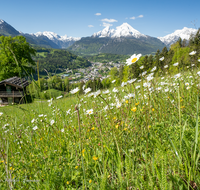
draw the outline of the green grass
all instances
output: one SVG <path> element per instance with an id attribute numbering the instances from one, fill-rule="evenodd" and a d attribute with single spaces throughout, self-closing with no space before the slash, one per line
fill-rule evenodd
<path id="1" fill-rule="evenodd" d="M 145 87 L 145 81 L 117 88 L 117 93 L 109 89 L 110 94 L 101 94 L 96 97 L 80 96 L 76 95 L 61 99 L 54 99 L 52 103 L 45 101 L 36 101 L 31 104 L 17 105 L 0 108 L 0 112 L 4 113 L 0 117 L 0 142 L 1 147 L 0 162 L 0 189 L 107 189 L 167 189 L 200 189 L 199 159 L 200 155 L 199 148 L 199 86 L 200 78 L 194 73 L 186 73 L 177 79 L 167 76 L 163 79 L 155 78 L 150 82 L 151 88 Z M 129 93 L 134 93 L 136 97 L 127 99 Z M 87 115 L 89 109 L 94 109 Z"/>

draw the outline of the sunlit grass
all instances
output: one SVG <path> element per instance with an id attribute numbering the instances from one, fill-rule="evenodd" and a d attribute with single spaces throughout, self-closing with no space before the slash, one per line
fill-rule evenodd
<path id="1" fill-rule="evenodd" d="M 31 104 L 17 105 L 0 108 L 0 112 L 4 113 L 0 117 L 1 132 L 0 139 L 1 144 L 0 171 L 1 178 L 0 185 L 1 189 L 11 188 L 20 189 L 119 189 L 182 189 L 199 188 L 200 183 L 199 162 L 199 138 L 198 134 L 199 114 L 198 110 L 199 98 L 199 76 L 195 73 L 183 73 L 179 76 L 166 76 L 162 78 L 153 78 L 147 81 L 145 76 L 141 81 L 131 81 L 122 87 L 112 88 L 108 92 L 102 91 L 79 96 L 75 94 L 67 98 L 55 99 L 51 102 L 43 101 L 37 101 Z"/>

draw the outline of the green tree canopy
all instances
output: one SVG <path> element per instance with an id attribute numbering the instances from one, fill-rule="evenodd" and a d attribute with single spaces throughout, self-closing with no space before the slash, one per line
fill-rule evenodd
<path id="1" fill-rule="evenodd" d="M 10 36 L 0 36 L 0 80 L 3 80 L 7 78 L 14 77 L 12 76 L 24 77 L 28 75 L 34 71 L 33 66 L 35 65 L 35 61 L 33 60 L 33 56 L 37 55 L 35 49 L 31 47 L 29 43 L 27 42 L 26 41 L 25 37 L 21 36 L 12 37 Z"/>

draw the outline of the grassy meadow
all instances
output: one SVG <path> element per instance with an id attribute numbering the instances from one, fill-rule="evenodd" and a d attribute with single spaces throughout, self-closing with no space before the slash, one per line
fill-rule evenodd
<path id="1" fill-rule="evenodd" d="M 121 87 L 116 87 L 113 80 L 113 87 L 103 91 L 89 92 L 90 89 L 86 90 L 86 95 L 78 96 L 75 89 L 70 97 L 66 98 L 59 97 L 48 101 L 36 101 L 30 104 L 8 106 L 0 108 L 0 189 L 73 189 L 119 189 L 154 190 L 200 189 L 200 159 L 199 114 L 199 100 L 200 78 L 197 68 L 184 73 L 177 73 L 172 76 L 155 77 L 151 74 L 143 76 L 142 80 L 131 80 L 122 83 Z"/>

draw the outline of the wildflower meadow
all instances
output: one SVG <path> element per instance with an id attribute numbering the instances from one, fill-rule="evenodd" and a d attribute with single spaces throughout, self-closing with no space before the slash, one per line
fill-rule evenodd
<path id="1" fill-rule="evenodd" d="M 0 189 L 101 189 L 127 189 L 154 190 L 200 189 L 200 166 L 199 107 L 200 73 L 197 65 L 181 73 L 178 69 L 174 74 L 167 74 L 162 77 L 154 75 L 156 67 L 147 72 L 142 65 L 140 79 L 132 78 L 122 82 L 121 86 L 115 86 L 115 81 L 112 82 L 112 88 L 92 92 L 90 88 L 83 87 L 84 95 L 78 95 L 80 88 L 71 89 L 69 97 L 65 98 L 61 96 L 47 101 L 36 102 L 29 104 L 9 106 L 0 109 Z M 126 65 L 130 66 L 140 59 L 141 53 L 128 59 Z M 179 62 L 169 67 L 176 68 Z M 196 53 L 191 51 L 191 55 Z M 164 69 L 169 66 L 164 65 Z M 164 60 L 163 56 L 160 61 Z"/>

